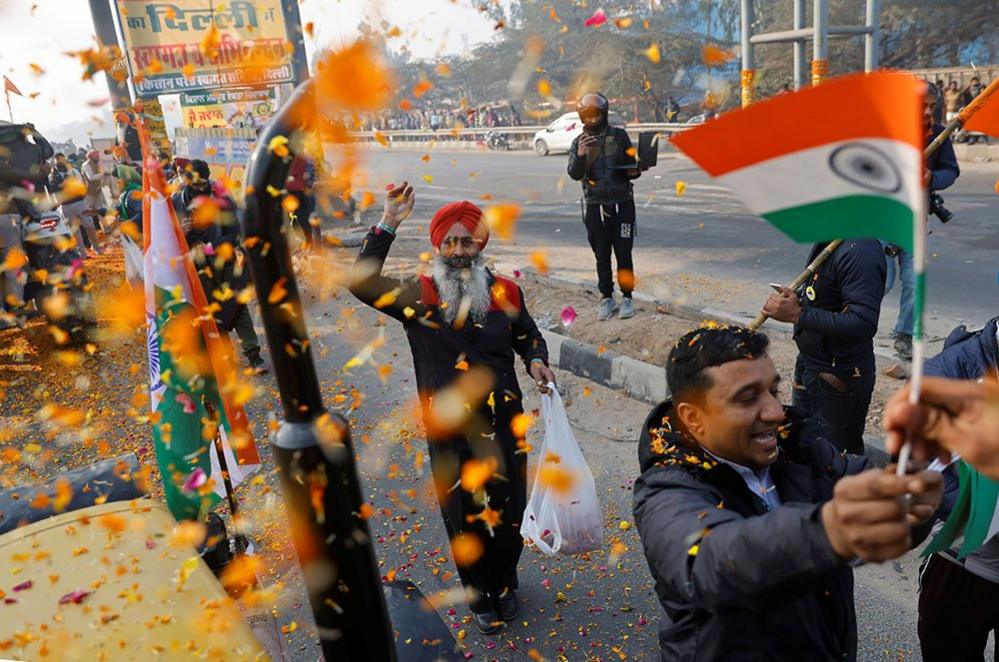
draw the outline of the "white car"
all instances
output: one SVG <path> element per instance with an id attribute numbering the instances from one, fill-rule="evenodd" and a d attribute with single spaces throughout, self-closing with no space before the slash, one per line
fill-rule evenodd
<path id="1" fill-rule="evenodd" d="M 583 131 L 583 125 L 577 112 L 565 113 L 544 129 L 537 131 L 533 139 L 533 145 L 537 155 L 544 156 L 554 152 L 568 152 L 573 140 Z M 609 114 L 609 122 L 612 126 L 625 127 L 625 123 L 622 117 L 612 110 Z"/>

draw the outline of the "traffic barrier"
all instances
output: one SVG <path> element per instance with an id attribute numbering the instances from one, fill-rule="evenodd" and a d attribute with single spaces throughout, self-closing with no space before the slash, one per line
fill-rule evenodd
<path id="1" fill-rule="evenodd" d="M 469 127 L 458 127 L 436 130 L 406 130 L 360 131 L 352 134 L 358 141 L 378 143 L 387 146 L 394 145 L 412 147 L 433 143 L 440 146 L 455 147 L 467 147 L 484 146 L 487 134 L 493 131 L 506 136 L 512 149 L 533 149 L 533 140 L 536 133 L 545 129 L 547 125 L 533 126 Z M 635 123 L 625 127 L 636 146 L 640 132 L 654 131 L 661 133 L 667 137 L 695 126 L 697 124 L 665 123 Z"/>

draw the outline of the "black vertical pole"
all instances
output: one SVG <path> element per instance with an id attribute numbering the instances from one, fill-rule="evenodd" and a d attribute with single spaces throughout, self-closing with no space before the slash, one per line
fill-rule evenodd
<path id="1" fill-rule="evenodd" d="M 284 411 L 284 420 L 272 443 L 292 528 L 293 538 L 306 581 L 324 655 L 329 662 L 344 660 L 396 660 L 395 649 L 383 590 L 367 523 L 359 515 L 363 504 L 347 420 L 324 409 L 285 233 L 282 229 L 281 198 L 267 191 L 284 187 L 291 160 L 275 156 L 268 147 L 275 136 L 289 137 L 298 127 L 294 124 L 315 106 L 311 81 L 304 82 L 260 134 L 246 174 L 246 211 L 242 222 L 243 236 L 249 243 L 247 257 L 257 293 Z M 287 294 L 274 304 L 267 303 L 270 294 L 278 283 Z"/>
<path id="2" fill-rule="evenodd" d="M 106 46 L 118 45 L 118 39 L 115 29 L 114 20 L 110 4 L 111 0 L 88 0 L 96 35 L 101 45 Z M 111 100 L 112 108 L 119 109 L 130 107 L 132 103 L 126 79 L 117 82 L 109 70 L 105 75 Z M 127 49 L 123 45 L 122 52 Z"/>
<path id="3" fill-rule="evenodd" d="M 292 44 L 294 49 L 292 53 L 292 63 L 295 85 L 299 84 L 309 78 L 308 65 L 304 42 L 304 33 L 297 0 L 283 0 L 285 21 L 288 39 Z"/>

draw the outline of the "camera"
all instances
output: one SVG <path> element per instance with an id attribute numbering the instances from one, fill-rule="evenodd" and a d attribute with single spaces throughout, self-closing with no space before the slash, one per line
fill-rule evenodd
<path id="1" fill-rule="evenodd" d="M 931 193 L 930 198 L 929 213 L 937 217 L 940 221 L 942 223 L 946 224 L 953 218 L 954 214 L 944 206 L 944 199 L 939 193 Z"/>

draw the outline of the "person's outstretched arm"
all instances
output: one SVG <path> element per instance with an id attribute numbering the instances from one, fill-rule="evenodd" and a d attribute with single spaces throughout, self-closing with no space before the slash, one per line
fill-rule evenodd
<path id="1" fill-rule="evenodd" d="M 413 282 L 382 276 L 382 269 L 398 227 L 411 212 L 415 201 L 414 189 L 404 181 L 401 185 L 388 191 L 385 198 L 385 209 L 381 222 L 371 229 L 365 238 L 358 256 L 350 272 L 348 288 L 359 300 L 404 323 L 414 318 L 425 309 L 419 302 L 419 291 Z"/>

